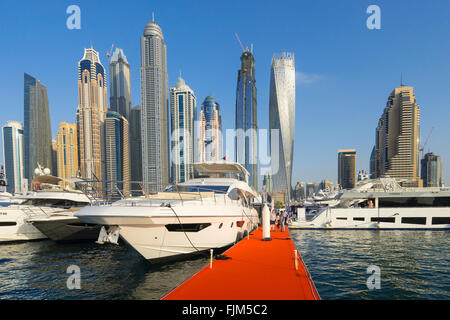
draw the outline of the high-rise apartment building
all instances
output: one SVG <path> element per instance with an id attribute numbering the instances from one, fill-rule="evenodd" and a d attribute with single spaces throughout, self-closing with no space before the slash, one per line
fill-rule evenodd
<path id="1" fill-rule="evenodd" d="M 388 99 L 387 104 L 376 128 L 375 162 L 375 177 L 387 176 L 404 181 L 409 186 L 421 186 L 421 180 L 419 177 L 419 142 L 420 134 L 419 130 L 420 116 L 419 106 L 416 102 L 416 98 L 412 87 L 402 85 L 393 90 Z"/>
<path id="2" fill-rule="evenodd" d="M 129 127 L 128 120 L 118 112 L 108 111 L 104 122 L 105 134 L 105 176 L 107 181 L 106 186 L 106 195 L 109 196 L 116 195 L 120 192 L 124 196 L 130 195 L 130 184 L 131 176 L 130 172 L 129 135 Z"/>
<path id="3" fill-rule="evenodd" d="M 207 96 L 202 104 L 199 116 L 200 129 L 198 143 L 198 148 L 199 162 L 217 161 L 222 160 L 222 123 L 219 104 L 213 96 Z"/>
<path id="4" fill-rule="evenodd" d="M 169 171 L 170 160 L 169 156 L 169 130 L 168 107 L 168 82 L 166 52 L 166 47 L 162 31 L 159 25 L 152 21 L 145 26 L 141 41 L 141 65 L 140 69 L 141 85 L 141 123 L 142 139 L 142 170 L 143 180 L 147 190 L 156 191 L 162 190 L 164 186 L 169 184 L 169 180 L 170 176 Z"/>
<path id="5" fill-rule="evenodd" d="M 56 140 L 52 140 L 52 163 L 51 174 L 55 176 L 58 176 L 57 171 L 58 166 L 57 159 L 57 142 Z"/>
<path id="6" fill-rule="evenodd" d="M 421 178 L 423 181 L 423 187 L 442 187 L 442 167 L 441 163 L 440 156 L 436 155 L 432 153 L 427 153 L 421 161 Z"/>
<path id="7" fill-rule="evenodd" d="M 279 58 L 272 57 L 270 84 L 269 115 L 270 141 L 271 155 L 277 155 L 277 159 L 271 159 L 272 167 L 272 175 L 274 191 L 285 191 L 288 196 L 288 200 L 290 200 L 292 187 L 291 183 L 293 160 L 293 153 L 295 126 L 295 62 L 293 53 L 282 53 Z M 279 138 L 276 144 L 272 146 L 272 129 L 278 130 L 278 134 Z"/>
<path id="8" fill-rule="evenodd" d="M 130 129 L 130 166 L 131 180 L 135 182 L 130 185 L 131 190 L 135 194 L 139 194 L 140 187 L 139 182 L 142 182 L 142 156 L 141 133 L 141 105 L 133 107 L 130 113 L 129 125 Z"/>
<path id="9" fill-rule="evenodd" d="M 131 94 L 131 90 L 130 67 L 126 57 L 122 49 L 116 48 L 111 58 L 109 65 L 109 76 L 110 80 L 109 84 L 110 90 L 110 110 L 117 112 L 129 120 L 132 105 Z"/>
<path id="10" fill-rule="evenodd" d="M 348 149 L 344 150 L 338 150 L 338 183 L 342 189 L 351 189 L 356 187 L 356 181 L 357 183 L 356 174 L 356 150 L 352 149 Z"/>
<path id="11" fill-rule="evenodd" d="M 236 120 L 235 124 L 236 134 L 236 141 L 235 145 L 236 151 L 236 161 L 240 163 L 246 168 L 249 173 L 249 184 L 256 189 L 258 188 L 258 148 L 257 131 L 258 127 L 257 122 L 257 95 L 255 73 L 255 61 L 253 55 L 250 51 L 246 50 L 242 53 L 241 60 L 241 69 L 238 71 L 236 97 Z"/>
<path id="12" fill-rule="evenodd" d="M 78 156 L 77 125 L 64 122 L 60 122 L 59 129 L 56 138 L 57 162 L 57 172 L 53 174 L 63 179 L 69 179 L 77 177 L 79 168 Z M 64 188 L 70 184 L 63 181 L 62 184 Z"/>
<path id="13" fill-rule="evenodd" d="M 24 139 L 24 161 L 25 177 L 30 184 L 34 175 L 34 170 L 38 167 L 38 163 L 41 167 L 52 169 L 52 141 L 50 120 L 49 105 L 46 87 L 35 78 L 25 73 L 24 76 L 24 125 L 23 129 Z"/>
<path id="14" fill-rule="evenodd" d="M 107 110 L 107 88 L 106 83 L 105 70 L 101 62 L 97 51 L 92 48 L 84 49 L 83 57 L 78 64 L 78 92 L 79 100 L 77 114 L 77 130 L 79 142 L 79 163 L 82 177 L 92 181 L 102 181 L 104 173 L 104 130 L 103 126 L 105 117 Z M 94 184 L 98 192 L 97 196 L 103 195 L 101 182 Z"/>
<path id="15" fill-rule="evenodd" d="M 23 144 L 23 128 L 21 123 L 16 121 L 8 121 L 7 124 L 2 127 L 3 145 L 3 153 L 5 168 L 5 174 L 7 181 L 6 191 L 12 194 L 23 193 L 27 191 L 27 182 L 24 176 L 24 167 Z"/>
<path id="16" fill-rule="evenodd" d="M 194 177 L 193 167 L 194 159 L 194 124 L 197 112 L 196 105 L 196 98 L 192 89 L 188 86 L 182 78 L 179 78 L 175 86 L 170 89 L 171 120 L 172 136 L 171 134 L 172 152 L 172 183 L 177 184 Z"/>

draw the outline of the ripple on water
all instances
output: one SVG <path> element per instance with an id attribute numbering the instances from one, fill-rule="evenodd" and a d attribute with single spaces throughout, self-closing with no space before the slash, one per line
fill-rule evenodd
<path id="1" fill-rule="evenodd" d="M 448 231 L 397 231 L 341 230 L 290 230 L 291 234 L 311 274 L 321 298 L 326 299 L 450 299 L 450 278 L 448 274 L 450 270 L 450 244 Z M 381 273 L 381 288 L 377 290 L 368 290 L 366 283 L 369 276 L 366 269 L 371 265 L 379 266 Z"/>

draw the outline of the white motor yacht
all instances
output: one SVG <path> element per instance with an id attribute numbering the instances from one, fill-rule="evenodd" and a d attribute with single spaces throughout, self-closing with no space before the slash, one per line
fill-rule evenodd
<path id="1" fill-rule="evenodd" d="M 450 229 L 450 189 L 438 188 L 404 188 L 399 186 L 393 178 L 381 178 L 379 179 L 365 182 L 363 186 L 350 190 L 343 190 L 336 198 L 339 202 L 333 206 L 319 207 L 317 215 L 311 218 L 298 219 L 287 226 L 292 229 Z"/>
<path id="2" fill-rule="evenodd" d="M 120 200 L 109 205 L 92 206 L 84 208 L 75 214 L 82 222 L 109 226 L 114 230 L 119 230 L 120 236 L 146 259 L 152 262 L 161 262 L 194 254 L 207 250 L 226 247 L 231 245 L 241 238 L 245 236 L 257 227 L 259 222 L 259 216 L 252 203 L 257 194 L 248 184 L 248 172 L 244 167 L 237 163 L 223 161 L 194 164 L 194 168 L 199 172 L 201 176 L 168 188 L 164 192 Z"/>
<path id="3" fill-rule="evenodd" d="M 46 239 L 51 235 L 49 228 L 45 228 L 41 227 L 40 221 L 58 221 L 57 228 L 52 228 L 60 234 L 67 234 L 67 227 L 65 230 L 60 220 L 64 220 L 64 225 L 74 224 L 74 226 L 69 228 L 73 233 L 80 232 L 79 220 L 73 217 L 73 213 L 80 208 L 89 204 L 89 200 L 81 191 L 63 190 L 57 183 L 62 179 L 49 175 L 36 176 L 34 182 L 40 183 L 41 189 L 16 198 L 23 202 L 19 204 L 12 204 L 7 207 L 0 208 L 0 242 L 20 241 Z M 96 233 L 100 230 L 97 228 Z"/>

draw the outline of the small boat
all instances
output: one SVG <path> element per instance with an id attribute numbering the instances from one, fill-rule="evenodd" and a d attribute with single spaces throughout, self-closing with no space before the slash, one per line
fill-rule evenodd
<path id="1" fill-rule="evenodd" d="M 218 249 L 227 247 L 244 237 L 258 226 L 259 220 L 258 212 L 252 205 L 253 201 L 258 195 L 248 184 L 248 171 L 238 163 L 222 161 L 193 164 L 194 168 L 201 176 L 170 187 L 161 192 L 140 197 L 128 198 L 114 202 L 110 205 L 103 205 L 86 207 L 75 214 L 82 222 L 105 225 L 113 232 L 119 231 L 121 237 L 147 260 L 158 263 L 193 256 L 212 249 Z"/>

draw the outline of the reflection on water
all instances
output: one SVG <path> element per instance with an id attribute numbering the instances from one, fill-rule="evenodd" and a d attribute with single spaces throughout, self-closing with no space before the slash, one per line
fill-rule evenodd
<path id="1" fill-rule="evenodd" d="M 309 270 L 322 299 L 450 299 L 450 244 L 447 231 L 404 231 L 330 230 L 326 231 L 312 230 L 291 230 L 291 234 Z M 159 299 L 208 264 L 208 258 L 201 258 L 159 266 L 152 266 L 131 248 L 124 244 L 118 246 L 110 244 L 100 245 L 94 243 L 60 244 L 48 240 L 15 244 L 0 245 L 0 299 Z M 69 275 L 65 272 L 70 265 L 78 265 L 81 270 L 81 290 L 68 290 L 66 284 Z M 370 265 L 377 265 L 381 270 L 381 290 L 369 290 L 365 284 L 369 276 L 366 271 Z"/>
<path id="2" fill-rule="evenodd" d="M 322 299 L 450 299 L 450 250 L 449 231 L 408 231 L 330 230 L 290 230 L 291 234 L 312 277 Z M 381 270 L 381 288 L 377 290 L 369 290 L 366 284 L 368 277 L 372 274 L 367 274 L 367 268 L 371 265 L 377 265 Z"/>
<path id="3" fill-rule="evenodd" d="M 50 241 L 39 241 L 4 245 L 0 245 L 0 299 L 150 299 L 159 299 L 199 270 L 207 263 L 208 259 L 202 258 L 160 266 L 151 265 L 132 249 L 124 244 L 118 245 L 100 245 L 93 243 L 61 244 Z M 81 290 L 68 290 L 66 283 L 69 276 L 66 271 L 70 265 L 78 265 L 81 270 Z"/>

